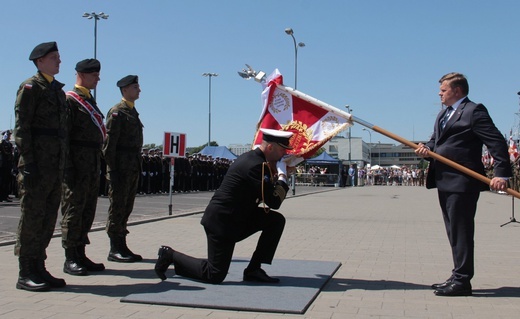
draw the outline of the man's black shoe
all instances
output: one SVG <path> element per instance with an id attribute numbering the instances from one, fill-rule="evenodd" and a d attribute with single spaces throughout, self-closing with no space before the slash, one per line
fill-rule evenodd
<path id="1" fill-rule="evenodd" d="M 431 285 L 431 288 L 435 290 L 442 289 L 446 288 L 446 287 L 452 283 L 452 281 L 453 280 L 449 279 L 442 283 L 436 283 Z"/>
<path id="2" fill-rule="evenodd" d="M 61 288 L 66 286 L 66 283 L 64 279 L 55 277 L 48 272 L 45 266 L 45 261 L 43 260 L 37 260 L 36 263 L 36 271 L 42 280 L 50 285 L 50 287 L 55 288 Z"/>
<path id="3" fill-rule="evenodd" d="M 82 276 L 87 275 L 87 268 L 82 265 L 75 260 L 70 259 L 66 259 L 64 263 L 63 271 L 68 274 L 76 276 Z"/>
<path id="4" fill-rule="evenodd" d="M 103 263 L 96 263 L 91 260 L 88 257 L 84 256 L 86 257 L 82 257 L 81 263 L 86 267 L 87 271 L 89 271 L 96 272 L 105 270 L 105 267 Z"/>
<path id="5" fill-rule="evenodd" d="M 138 260 L 133 257 L 134 256 L 126 255 L 125 253 L 118 251 L 110 251 L 108 256 L 107 259 L 109 261 L 125 263 L 130 263 L 138 261 Z"/>
<path id="6" fill-rule="evenodd" d="M 66 257 L 63 268 L 64 273 L 69 273 L 67 274 L 78 276 L 82 276 L 87 275 L 87 270 L 85 266 L 81 264 L 79 256 L 77 252 L 76 247 L 70 247 L 65 249 L 65 255 Z"/>
<path id="7" fill-rule="evenodd" d="M 86 256 L 85 249 L 85 245 L 81 245 L 81 246 L 76 247 L 78 256 L 80 259 L 81 264 L 85 267 L 86 267 L 87 271 L 91 271 L 96 272 L 105 270 L 105 267 L 103 263 L 96 263 L 91 260 Z"/>
<path id="8" fill-rule="evenodd" d="M 158 259 L 155 265 L 155 271 L 158 277 L 162 280 L 166 280 L 167 278 L 165 274 L 168 269 L 168 268 L 172 262 L 173 264 L 173 254 L 174 250 L 170 247 L 166 246 L 161 246 L 159 250 L 158 251 Z"/>
<path id="9" fill-rule="evenodd" d="M 36 276 L 32 274 L 26 277 L 19 277 L 17 282 L 16 284 L 16 288 L 31 291 L 48 291 L 50 287 L 50 285 L 42 280 L 37 276 Z"/>
<path id="10" fill-rule="evenodd" d="M 268 276 L 264 270 L 260 268 L 256 269 L 250 270 L 246 268 L 244 271 L 243 278 L 244 281 L 256 282 L 273 283 L 278 283 L 280 280 L 277 278 L 275 278 Z"/>
<path id="11" fill-rule="evenodd" d="M 472 288 L 470 284 L 463 285 L 463 284 L 452 283 L 447 286 L 447 287 L 440 289 L 434 291 L 434 294 L 438 296 L 472 296 Z"/>

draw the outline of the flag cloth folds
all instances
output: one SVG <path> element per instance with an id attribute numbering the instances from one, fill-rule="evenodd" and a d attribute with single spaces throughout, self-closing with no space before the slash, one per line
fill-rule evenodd
<path id="1" fill-rule="evenodd" d="M 338 112 L 334 112 L 333 107 L 325 108 L 321 104 L 326 104 L 292 89 L 283 87 L 283 77 L 277 69 L 268 77 L 262 95 L 263 109 L 258 123 L 254 141 L 254 148 L 262 143 L 262 134 L 259 129 L 264 128 L 288 131 L 294 133 L 289 142 L 293 149 L 287 152 L 293 160 L 288 161 L 288 165 L 303 161 L 303 159 L 309 158 L 328 141 L 351 124 L 349 116 L 342 116 Z M 291 94 L 292 91 L 299 94 Z"/>

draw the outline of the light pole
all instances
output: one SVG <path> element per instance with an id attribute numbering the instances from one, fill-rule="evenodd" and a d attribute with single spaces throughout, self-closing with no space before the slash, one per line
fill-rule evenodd
<path id="1" fill-rule="evenodd" d="M 378 145 L 379 157 L 379 166 L 381 166 L 381 143 L 382 142 L 378 141 Z"/>
<path id="2" fill-rule="evenodd" d="M 371 131 L 365 128 L 363 128 L 363 131 L 367 131 L 369 133 L 370 143 L 369 150 L 370 162 L 370 166 L 372 166 L 372 160 L 371 151 L 372 147 L 371 138 Z"/>
<path id="3" fill-rule="evenodd" d="M 349 126 L 348 131 L 349 150 L 348 156 L 349 166 L 351 163 L 351 126 Z M 349 105 L 345 105 L 346 109 L 347 109 L 349 114 L 353 111 L 350 107 Z"/>
<path id="4" fill-rule="evenodd" d="M 298 47 L 304 47 L 306 43 L 300 42 L 297 45 L 296 41 L 295 37 L 294 37 L 292 28 L 286 28 L 285 31 L 285 33 L 291 36 L 293 40 L 295 53 L 295 80 L 294 89 L 297 89 L 297 59 Z"/>
<path id="5" fill-rule="evenodd" d="M 208 147 L 210 146 L 211 138 L 211 81 L 212 77 L 216 77 L 219 75 L 215 73 L 203 73 L 202 75 L 206 77 L 209 77 L 209 108 L 208 117 L 209 121 L 208 126 Z"/>
<path id="6" fill-rule="evenodd" d="M 94 59 L 97 59 L 97 21 L 100 19 L 108 19 L 109 15 L 106 14 L 102 12 L 98 13 L 93 12 L 89 13 L 85 12 L 82 17 L 89 19 L 94 19 Z M 96 99 L 96 89 L 94 89 L 94 99 Z"/>

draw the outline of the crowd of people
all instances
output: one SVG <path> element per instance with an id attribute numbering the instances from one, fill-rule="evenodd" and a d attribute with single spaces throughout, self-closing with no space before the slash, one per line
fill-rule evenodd
<path id="1" fill-rule="evenodd" d="M 401 168 L 383 168 L 368 170 L 362 169 L 358 171 L 358 178 L 365 178 L 365 184 L 367 185 L 412 186 L 424 186 L 426 174 L 426 170 L 421 168 L 411 168 L 406 166 Z"/>

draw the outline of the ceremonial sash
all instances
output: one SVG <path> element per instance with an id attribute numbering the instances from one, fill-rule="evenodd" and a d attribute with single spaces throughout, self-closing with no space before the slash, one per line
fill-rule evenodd
<path id="1" fill-rule="evenodd" d="M 104 124 L 102 115 L 98 113 L 90 103 L 86 101 L 77 94 L 77 93 L 73 91 L 69 91 L 65 93 L 67 94 L 65 95 L 70 96 L 73 98 L 88 111 L 94 124 L 99 128 L 101 132 L 103 137 L 103 141 L 107 140 L 106 139 L 106 128 Z"/>

